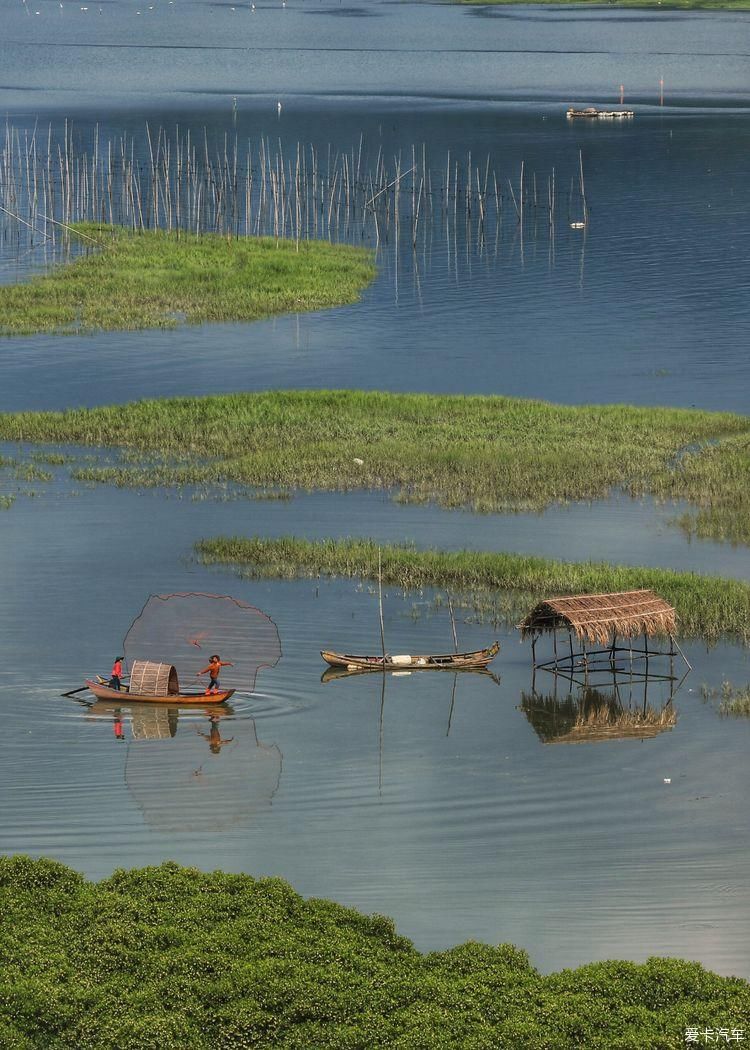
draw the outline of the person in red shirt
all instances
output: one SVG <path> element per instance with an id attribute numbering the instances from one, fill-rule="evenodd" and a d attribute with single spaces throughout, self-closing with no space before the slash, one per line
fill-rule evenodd
<path id="1" fill-rule="evenodd" d="M 108 684 L 110 688 L 120 691 L 121 689 L 121 680 L 123 672 L 122 663 L 123 665 L 123 657 L 118 656 L 115 660 L 112 668 L 110 680 Z"/>
<path id="2" fill-rule="evenodd" d="M 216 653 L 210 657 L 209 665 L 198 673 L 198 675 L 209 673 L 210 677 L 208 686 L 205 691 L 204 695 L 215 694 L 220 691 L 219 675 L 221 667 L 226 666 L 233 666 L 232 662 L 223 662 Z"/>

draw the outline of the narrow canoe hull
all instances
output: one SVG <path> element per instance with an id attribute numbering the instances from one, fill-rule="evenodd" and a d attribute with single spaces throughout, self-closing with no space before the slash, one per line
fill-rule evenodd
<path id="1" fill-rule="evenodd" d="M 153 695 L 133 693 L 125 689 L 119 691 L 102 684 L 87 679 L 84 685 L 100 700 L 119 700 L 125 703 L 158 703 L 179 706 L 190 704 L 204 706 L 208 704 L 212 705 L 225 703 L 234 693 L 235 689 L 223 690 L 215 694 L 195 693 L 181 693 L 166 695 Z"/>
<path id="2" fill-rule="evenodd" d="M 464 669 L 477 669 L 486 667 L 496 656 L 501 646 L 495 641 L 490 647 L 472 652 L 435 655 L 415 655 L 399 657 L 367 656 L 339 653 L 323 650 L 320 655 L 331 667 L 342 668 L 348 671 L 384 671 L 441 670 L 454 671 Z"/>

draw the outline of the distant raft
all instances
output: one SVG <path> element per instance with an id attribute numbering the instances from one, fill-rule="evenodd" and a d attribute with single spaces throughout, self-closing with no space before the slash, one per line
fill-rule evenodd
<path id="1" fill-rule="evenodd" d="M 582 109 L 577 109 L 569 107 L 566 114 L 568 120 L 577 119 L 592 119 L 615 120 L 632 119 L 635 115 L 634 111 L 628 110 L 616 110 L 612 111 L 604 110 L 600 110 L 595 107 L 589 107 Z"/>

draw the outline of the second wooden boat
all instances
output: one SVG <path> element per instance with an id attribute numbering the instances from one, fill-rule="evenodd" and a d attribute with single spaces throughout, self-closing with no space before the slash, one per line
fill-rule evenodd
<path id="1" fill-rule="evenodd" d="M 344 668 L 348 671 L 454 670 L 486 667 L 496 656 L 500 647 L 496 640 L 490 647 L 471 652 L 430 655 L 368 655 L 342 654 L 326 650 L 321 650 L 321 656 L 332 667 Z"/>

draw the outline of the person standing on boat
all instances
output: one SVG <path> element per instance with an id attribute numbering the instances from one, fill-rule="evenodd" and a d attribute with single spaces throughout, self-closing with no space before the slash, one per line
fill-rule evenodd
<path id="1" fill-rule="evenodd" d="M 121 689 L 121 680 L 123 672 L 122 665 L 124 657 L 118 656 L 114 662 L 111 673 L 111 677 L 108 684 L 110 688 L 120 691 Z"/>
<path id="2" fill-rule="evenodd" d="M 205 691 L 205 695 L 214 694 L 220 691 L 219 675 L 221 667 L 226 666 L 233 666 L 232 662 L 223 662 L 216 653 L 210 657 L 209 665 L 198 673 L 198 675 L 209 673 L 210 677 L 208 686 Z"/>

